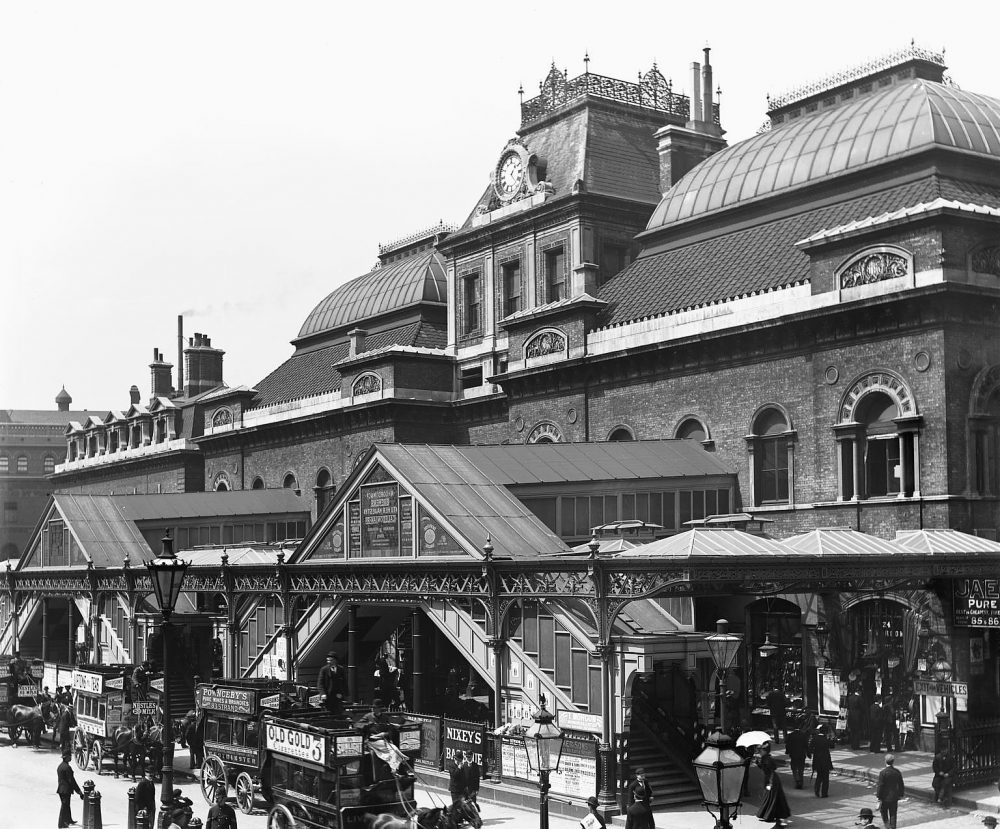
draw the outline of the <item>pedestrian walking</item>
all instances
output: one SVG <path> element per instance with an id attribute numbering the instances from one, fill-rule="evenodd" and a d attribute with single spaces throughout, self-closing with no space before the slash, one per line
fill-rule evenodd
<path id="1" fill-rule="evenodd" d="M 811 750 L 812 760 L 812 767 L 815 777 L 814 789 L 816 797 L 828 798 L 830 773 L 833 767 L 829 743 L 823 725 L 819 725 L 813 738 Z"/>
<path id="2" fill-rule="evenodd" d="M 850 745 L 852 750 L 860 750 L 864 719 L 864 704 L 862 699 L 856 688 L 849 693 L 847 701 L 847 724 L 850 740 Z"/>
<path id="3" fill-rule="evenodd" d="M 635 770 L 635 778 L 628 789 L 628 802 L 634 802 L 640 800 L 646 801 L 647 805 L 652 802 L 653 794 L 651 787 L 646 778 L 646 773 L 644 768 L 640 767 Z"/>
<path id="4" fill-rule="evenodd" d="M 766 704 L 769 711 L 776 744 L 782 743 L 782 735 L 787 741 L 787 732 L 786 709 L 788 706 L 788 700 L 784 693 L 780 689 L 776 688 L 767 695 Z"/>
<path id="5" fill-rule="evenodd" d="M 626 816 L 625 829 L 655 829 L 655 825 L 652 811 L 647 801 L 643 799 L 638 799 L 627 808 Z"/>
<path id="6" fill-rule="evenodd" d="M 760 756 L 757 758 L 756 763 L 763 773 L 765 786 L 768 784 L 773 773 L 777 769 L 777 764 L 771 754 L 771 748 L 769 743 L 763 743 L 760 747 Z"/>
<path id="7" fill-rule="evenodd" d="M 758 821 L 773 822 L 774 829 L 781 829 L 784 819 L 791 816 L 789 805 L 783 791 L 783 787 L 780 776 L 774 767 L 765 783 L 765 792 L 763 801 L 757 813 Z"/>
<path id="8" fill-rule="evenodd" d="M 855 823 L 856 826 L 873 826 L 874 814 L 870 808 L 865 807 L 860 810 L 858 819 Z"/>
<path id="9" fill-rule="evenodd" d="M 151 769 L 145 771 L 141 780 L 136 784 L 134 797 L 136 813 L 137 815 L 140 810 L 145 809 L 150 817 L 150 823 L 151 825 L 156 814 L 156 794 L 155 785 L 152 780 L 154 771 Z"/>
<path id="10" fill-rule="evenodd" d="M 61 763 L 57 766 L 57 793 L 60 799 L 60 811 L 58 821 L 58 828 L 65 829 L 77 823 L 72 817 L 70 796 L 75 792 L 83 799 L 83 794 L 75 778 L 74 773 L 69 761 L 72 756 L 70 752 L 63 752 Z"/>
<path id="11" fill-rule="evenodd" d="M 581 829 L 606 829 L 607 824 L 603 818 L 597 811 L 599 804 L 597 797 L 591 796 L 586 800 L 589 811 L 588 813 L 580 822 Z"/>
<path id="12" fill-rule="evenodd" d="M 479 766 L 472 751 L 466 751 L 465 754 L 466 761 L 465 766 L 465 779 L 467 795 L 475 806 L 477 811 L 481 811 L 478 802 L 478 795 L 481 784 L 481 771 Z"/>
<path id="13" fill-rule="evenodd" d="M 953 776 L 955 762 L 948 747 L 944 747 L 935 754 L 932 764 L 933 777 L 932 786 L 935 796 L 935 802 L 940 802 L 947 807 L 951 805 Z"/>
<path id="14" fill-rule="evenodd" d="M 344 671 L 340 666 L 337 654 L 331 650 L 326 654 L 326 662 L 319 672 L 317 683 L 317 690 L 325 707 L 330 713 L 338 716 L 343 713 L 343 703 L 346 692 L 346 677 Z"/>
<path id="15" fill-rule="evenodd" d="M 890 753 L 885 756 L 885 768 L 880 772 L 876 787 L 876 796 L 879 801 L 880 813 L 885 829 L 896 829 L 897 804 L 905 795 L 904 781 L 902 775 L 894 766 L 895 756 Z"/>
<path id="16" fill-rule="evenodd" d="M 447 770 L 449 775 L 449 793 L 452 799 L 452 803 L 456 804 L 465 798 L 467 790 L 466 772 L 464 765 L 457 761 L 461 760 L 460 752 L 458 757 L 452 757 L 448 762 Z"/>
<path id="17" fill-rule="evenodd" d="M 869 751 L 873 753 L 881 753 L 881 744 L 884 726 L 884 713 L 880 698 L 876 696 L 869 710 Z"/>
<path id="18" fill-rule="evenodd" d="M 216 789 L 215 798 L 215 804 L 209 809 L 204 829 L 237 829 L 237 822 L 235 810 L 226 802 L 226 785 L 221 785 Z"/>
<path id="19" fill-rule="evenodd" d="M 789 758 L 790 767 L 796 789 L 802 789 L 804 781 L 804 772 L 806 760 L 809 755 L 809 737 L 804 729 L 795 729 L 789 733 L 786 745 L 786 753 Z"/>

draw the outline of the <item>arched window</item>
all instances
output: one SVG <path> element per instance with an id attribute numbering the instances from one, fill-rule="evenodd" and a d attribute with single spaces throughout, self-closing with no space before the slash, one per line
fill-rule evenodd
<path id="1" fill-rule="evenodd" d="M 776 406 L 767 406 L 756 414 L 747 437 L 754 505 L 793 503 L 793 455 L 794 437 L 788 417 L 782 409 Z"/>
<path id="2" fill-rule="evenodd" d="M 834 428 L 839 442 L 838 467 L 840 482 L 839 500 L 856 500 L 870 498 L 919 496 L 919 428 L 922 423 L 911 394 L 900 378 L 886 371 L 863 376 L 846 393 L 840 408 L 840 423 Z"/>
<path id="3" fill-rule="evenodd" d="M 635 439 L 634 435 L 629 427 L 623 426 L 618 426 L 612 430 L 608 437 L 608 441 L 615 442 L 625 442 L 634 441 Z"/>
<path id="4" fill-rule="evenodd" d="M 266 487 L 263 480 L 260 476 L 256 476 L 253 480 L 251 484 L 251 490 L 262 490 Z"/>
<path id="5" fill-rule="evenodd" d="M 290 472 L 284 476 L 282 484 L 283 488 L 295 490 L 298 494 L 298 486 L 296 477 L 294 473 Z"/>
<path id="6" fill-rule="evenodd" d="M 972 492 L 984 496 L 1000 496 L 1000 364 L 982 369 L 973 384 L 969 416 L 969 438 L 973 464 L 969 472 L 969 487 Z"/>
<path id="7" fill-rule="evenodd" d="M 43 460 L 43 471 L 45 475 L 54 473 L 55 462 L 55 458 L 50 455 L 46 455 Z"/>
<path id="8" fill-rule="evenodd" d="M 229 487 L 226 481 L 221 480 L 216 483 L 215 491 L 220 492 L 225 492 L 229 491 Z"/>
<path id="9" fill-rule="evenodd" d="M 317 474 L 315 487 L 314 487 L 317 509 L 317 518 L 325 509 L 334 491 L 331 473 L 325 468 L 321 468 Z"/>
<path id="10" fill-rule="evenodd" d="M 683 419 L 675 431 L 675 438 L 693 440 L 699 442 L 707 449 L 710 444 L 710 436 L 706 425 L 697 417 L 690 416 Z"/>
<path id="11" fill-rule="evenodd" d="M 28 472 L 28 459 L 26 455 L 22 455 L 17 457 L 16 466 L 16 471 L 20 474 L 24 474 Z"/>

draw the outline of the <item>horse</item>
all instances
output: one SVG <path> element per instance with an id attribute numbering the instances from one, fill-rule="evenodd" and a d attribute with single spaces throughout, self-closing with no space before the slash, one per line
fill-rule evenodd
<path id="1" fill-rule="evenodd" d="M 456 826 L 460 827 L 467 823 L 476 829 L 481 829 L 483 822 L 479 811 L 473 801 L 466 796 L 461 799 L 454 802 L 451 807 L 451 814 Z"/>
<path id="2" fill-rule="evenodd" d="M 43 700 L 40 704 L 32 705 L 15 704 L 11 706 L 8 712 L 7 726 L 12 746 L 16 747 L 19 734 L 23 732 L 28 738 L 29 744 L 36 748 L 41 748 L 40 739 L 47 727 L 51 727 L 59 713 L 58 704 L 51 700 Z"/>
<path id="3" fill-rule="evenodd" d="M 141 774 L 145 775 L 146 757 L 147 747 L 145 734 L 139 726 L 132 727 L 118 726 L 111 735 L 105 745 L 104 753 L 111 756 L 115 778 L 119 778 L 118 761 L 119 755 L 122 755 L 123 770 L 128 772 L 134 783 L 136 779 L 136 767 L 138 766 Z M 99 765 L 96 773 L 102 774 Z"/>
<path id="4" fill-rule="evenodd" d="M 154 774 L 154 778 L 159 779 L 164 754 L 163 731 L 162 725 L 154 725 L 148 727 L 145 733 L 143 741 L 146 748 L 144 759 L 148 759 L 152 768 Z"/>
<path id="5" fill-rule="evenodd" d="M 364 815 L 368 829 L 458 829 L 458 825 L 447 807 L 437 807 L 433 808 L 419 808 L 412 816 L 405 818 L 386 813 L 378 815 L 368 813 Z"/>
<path id="6" fill-rule="evenodd" d="M 182 747 L 188 746 L 190 751 L 190 769 L 200 768 L 204 759 L 204 734 L 203 725 L 204 717 L 191 710 L 181 719 L 176 721 L 174 732 L 178 741 Z"/>

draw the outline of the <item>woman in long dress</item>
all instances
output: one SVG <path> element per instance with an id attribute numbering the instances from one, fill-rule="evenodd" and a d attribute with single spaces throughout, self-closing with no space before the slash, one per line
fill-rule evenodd
<path id="1" fill-rule="evenodd" d="M 769 750 L 764 750 L 759 764 L 765 775 L 765 788 L 763 801 L 757 813 L 757 818 L 762 821 L 773 821 L 773 829 L 781 829 L 784 819 L 791 816 L 790 808 L 784 793 L 780 777 L 777 772 L 776 765 L 770 755 Z"/>

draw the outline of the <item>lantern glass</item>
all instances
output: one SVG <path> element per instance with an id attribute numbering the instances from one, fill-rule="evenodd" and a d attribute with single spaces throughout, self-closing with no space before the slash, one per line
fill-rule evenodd
<path id="1" fill-rule="evenodd" d="M 168 535 L 163 540 L 161 554 L 146 565 L 149 572 L 154 593 L 164 619 L 169 619 L 176 605 L 181 589 L 185 572 L 188 564 L 175 556 L 172 549 L 172 541 Z"/>
<path id="2" fill-rule="evenodd" d="M 740 636 L 728 633 L 728 621 L 720 618 L 717 622 L 717 632 L 705 638 L 717 669 L 727 670 L 732 666 L 737 656 L 742 639 Z"/>
<path id="3" fill-rule="evenodd" d="M 946 682 L 951 680 L 952 676 L 952 668 L 950 664 L 947 660 L 942 658 L 936 661 L 932 667 L 932 673 L 937 680 L 941 682 Z"/>
<path id="4" fill-rule="evenodd" d="M 529 767 L 536 772 L 545 771 L 552 772 L 558 770 L 563 746 L 564 736 L 562 732 L 554 722 L 552 714 L 548 712 L 543 700 L 540 709 L 535 713 L 533 725 L 529 727 L 525 735 L 525 747 L 528 758 Z"/>
<path id="5" fill-rule="evenodd" d="M 747 761 L 733 750 L 731 738 L 715 731 L 709 738 L 703 752 L 693 761 L 706 805 L 714 807 L 739 805 Z"/>

